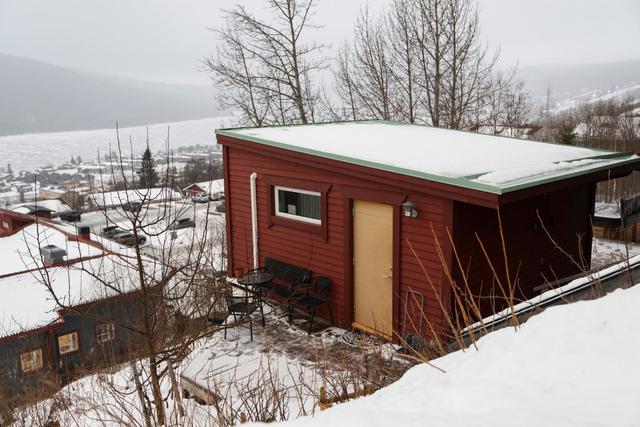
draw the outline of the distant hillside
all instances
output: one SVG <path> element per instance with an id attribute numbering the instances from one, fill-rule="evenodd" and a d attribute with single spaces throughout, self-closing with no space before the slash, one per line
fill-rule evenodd
<path id="1" fill-rule="evenodd" d="M 623 99 L 627 97 L 640 99 L 640 59 L 626 61 L 597 64 L 590 64 L 570 66 L 546 66 L 524 67 L 519 72 L 520 76 L 525 82 L 526 89 L 531 96 L 533 103 L 538 106 L 544 105 L 548 87 L 550 91 L 552 108 L 558 110 L 568 108 L 586 100 L 606 99 L 615 97 Z"/>
<path id="2" fill-rule="evenodd" d="M 0 54 L 0 135 L 42 132 L 112 128 L 116 120 L 123 126 L 129 126 L 195 119 L 220 115 L 216 108 L 215 95 L 211 86 L 196 86 L 155 83 L 75 71 L 24 58 Z"/>

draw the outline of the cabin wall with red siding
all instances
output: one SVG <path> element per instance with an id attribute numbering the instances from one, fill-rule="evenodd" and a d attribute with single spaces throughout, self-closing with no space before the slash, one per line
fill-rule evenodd
<path id="1" fill-rule="evenodd" d="M 580 269 L 561 251 L 557 248 L 556 244 L 577 261 L 582 262 L 588 267 L 590 263 L 592 234 L 590 221 L 594 200 L 594 185 L 588 184 L 527 199 L 502 206 L 500 212 L 511 281 L 517 283 L 516 302 L 533 297 L 540 293 L 535 288 L 548 282 L 580 273 Z M 456 202 L 454 206 L 454 234 L 455 248 L 465 269 L 471 272 L 468 279 L 472 291 L 476 294 L 503 296 L 499 286 L 495 280 L 490 266 L 476 237 L 477 233 L 504 286 L 508 283 L 505 272 L 504 259 L 496 210 Z M 481 305 L 484 315 L 488 315 L 505 307 L 505 301 L 498 298 L 493 304 L 486 298 Z M 459 268 L 454 267 L 455 279 L 463 287 L 463 279 Z"/>
<path id="2" fill-rule="evenodd" d="M 413 193 L 409 198 L 417 206 L 418 218 L 401 217 L 400 248 L 401 267 L 400 276 L 400 307 L 397 329 L 402 336 L 406 333 L 427 336 L 446 334 L 447 329 L 444 321 L 443 308 L 448 311 L 450 297 L 449 284 L 443 271 L 444 267 L 448 268 L 450 261 L 450 247 L 447 230 L 451 230 L 452 201 Z M 405 314 L 405 301 L 408 309 Z M 425 299 L 422 303 L 420 295 Z"/>
<path id="3" fill-rule="evenodd" d="M 329 276 L 333 283 L 331 298 L 335 322 L 342 326 L 349 326 L 352 319 L 352 294 L 349 252 L 351 237 L 346 230 L 351 230 L 350 199 L 366 199 L 383 203 L 393 200 L 397 207 L 407 198 L 416 204 L 419 214 L 418 218 L 401 217 L 399 208 L 395 210 L 397 225 L 394 238 L 398 240 L 398 251 L 399 285 L 395 288 L 394 315 L 396 331 L 402 333 L 405 295 L 409 287 L 424 294 L 424 311 L 434 325 L 442 325 L 442 311 L 433 291 L 440 292 L 443 286 L 442 266 L 433 235 L 441 240 L 444 262 L 450 262 L 445 227 L 451 223 L 452 204 L 450 200 L 421 193 L 417 187 L 411 188 L 386 187 L 384 191 L 378 183 L 316 168 L 271 156 L 266 156 L 236 147 L 226 146 L 224 159 L 228 183 L 227 204 L 230 246 L 229 275 L 236 276 L 253 265 L 250 190 L 250 174 L 257 172 L 257 193 L 260 265 L 269 257 L 310 269 L 314 274 Z M 271 209 L 268 200 L 269 185 L 265 183 L 265 177 L 274 179 L 277 186 L 277 177 L 331 184 L 327 197 L 327 240 L 320 234 L 292 228 L 279 224 L 269 224 Z M 420 315 L 406 321 L 409 332 L 412 320 L 418 325 Z M 448 298 L 448 292 L 445 288 L 444 298 Z M 428 328 L 423 320 L 423 331 Z M 415 254 L 410 250 L 409 243 L 413 247 Z"/>

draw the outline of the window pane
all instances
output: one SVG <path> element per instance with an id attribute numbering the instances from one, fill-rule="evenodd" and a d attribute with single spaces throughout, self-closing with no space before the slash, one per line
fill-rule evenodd
<path id="1" fill-rule="evenodd" d="M 69 334 L 58 336 L 58 343 L 59 351 L 60 355 L 76 351 L 79 349 L 78 342 L 78 332 L 74 332 Z"/>
<path id="2" fill-rule="evenodd" d="M 98 343 L 102 343 L 110 341 L 115 338 L 115 323 L 106 323 L 96 326 L 96 339 Z"/>
<path id="3" fill-rule="evenodd" d="M 288 190 L 278 189 L 278 212 L 290 215 L 293 215 L 316 220 L 321 220 L 320 195 L 314 194 L 309 194 Z"/>
<path id="4" fill-rule="evenodd" d="M 42 349 L 37 349 L 35 350 L 20 354 L 20 358 L 21 370 L 24 372 L 28 372 L 36 370 L 42 368 L 43 364 L 42 353 Z"/>

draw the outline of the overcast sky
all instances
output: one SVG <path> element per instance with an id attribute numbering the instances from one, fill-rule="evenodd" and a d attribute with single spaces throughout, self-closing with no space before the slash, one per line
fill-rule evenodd
<path id="1" fill-rule="evenodd" d="M 207 76 L 196 70 L 199 59 L 213 51 L 215 40 L 207 28 L 221 24 L 220 9 L 242 2 L 258 14 L 262 13 L 264 1 L 257 0 L 0 0 L 0 52 L 32 58 L 66 67 L 149 80 L 186 83 L 207 84 Z M 483 38 L 492 48 L 500 47 L 502 64 L 507 65 L 519 62 L 520 66 L 589 63 L 640 58 L 640 0 L 479 0 Z M 318 41 L 336 46 L 350 36 L 355 18 L 364 0 L 319 0 L 314 21 L 324 27 L 315 34 Z M 369 0 L 370 8 L 378 11 L 391 0 Z"/>

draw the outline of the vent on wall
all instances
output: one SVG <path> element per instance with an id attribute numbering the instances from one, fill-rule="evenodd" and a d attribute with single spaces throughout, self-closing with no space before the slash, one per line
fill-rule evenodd
<path id="1" fill-rule="evenodd" d="M 77 227 L 77 236 L 84 239 L 89 240 L 91 239 L 91 230 L 89 226 L 81 226 Z"/>
<path id="2" fill-rule="evenodd" d="M 43 259 L 45 266 L 55 265 L 64 262 L 64 258 L 67 254 L 66 250 L 63 249 L 55 245 L 48 245 L 40 248 L 40 253 Z"/>

